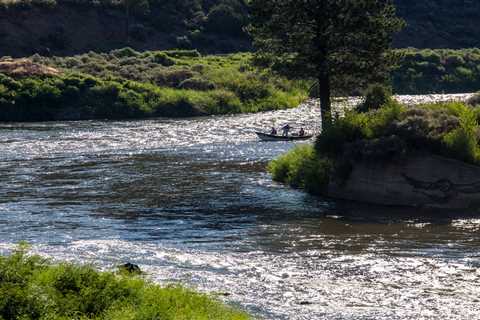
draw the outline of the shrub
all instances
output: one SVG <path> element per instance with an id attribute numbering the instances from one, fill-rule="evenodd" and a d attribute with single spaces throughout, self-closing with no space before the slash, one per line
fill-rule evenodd
<path id="1" fill-rule="evenodd" d="M 99 272 L 88 266 L 79 266 L 68 264 L 52 265 L 48 261 L 37 256 L 27 256 L 22 248 L 8 257 L 0 257 L 0 319 L 91 319 L 95 320 L 120 319 L 225 319 L 250 319 L 247 315 L 228 307 L 208 296 L 177 286 L 161 287 L 137 277 L 124 274 L 115 274 L 107 272 Z"/>
<path id="2" fill-rule="evenodd" d="M 201 57 L 201 55 L 198 50 L 166 50 L 168 51 L 164 51 L 167 55 L 173 58 L 194 58 Z"/>
<path id="3" fill-rule="evenodd" d="M 213 7 L 209 13 L 207 17 L 206 28 L 209 30 L 229 35 L 238 36 L 244 35 L 243 28 L 245 22 L 242 14 L 229 5 L 221 3 Z"/>
<path id="4" fill-rule="evenodd" d="M 467 100 L 467 104 L 471 105 L 472 106 L 480 106 L 480 92 L 477 92 L 471 97 Z"/>
<path id="5" fill-rule="evenodd" d="M 446 147 L 445 153 L 447 155 L 469 163 L 478 163 L 480 159 L 480 149 L 478 143 L 478 125 L 475 113 L 470 110 L 465 109 L 460 116 L 460 127 L 444 135 L 443 140 Z"/>
<path id="6" fill-rule="evenodd" d="M 116 57 L 119 58 L 132 57 L 136 57 L 140 55 L 140 53 L 131 48 L 127 47 L 125 48 L 119 49 L 111 51 L 111 54 Z"/>
<path id="7" fill-rule="evenodd" d="M 204 96 L 202 100 L 199 100 L 199 104 L 206 113 L 211 114 L 231 114 L 238 113 L 242 112 L 242 104 L 238 97 L 233 93 L 229 91 L 223 90 L 216 90 L 208 92 L 208 96 Z"/>
<path id="8" fill-rule="evenodd" d="M 392 102 L 392 94 L 391 89 L 383 85 L 379 84 L 375 84 L 368 87 L 364 95 L 364 101 L 358 108 L 359 112 L 364 112 L 381 108 L 383 106 L 388 104 Z"/>
<path id="9" fill-rule="evenodd" d="M 187 69 L 176 69 L 174 70 L 169 70 L 164 73 L 161 77 L 161 79 L 157 79 L 157 84 L 161 84 L 166 85 L 170 87 L 178 87 L 182 82 L 195 76 L 195 73 Z"/>
<path id="10" fill-rule="evenodd" d="M 183 81 L 178 85 L 179 89 L 184 89 L 197 90 L 204 91 L 211 90 L 215 89 L 215 84 L 207 80 L 199 78 L 190 78 Z"/>
<path id="11" fill-rule="evenodd" d="M 1 93 L 0 100 L 0 119 L 4 121 L 29 121 L 66 119 L 70 120 L 103 118 L 116 119 L 156 116 L 187 116 L 241 112 L 250 112 L 295 107 L 304 99 L 307 86 L 304 81 L 290 81 L 273 75 L 268 77 L 252 68 L 241 71 L 240 67 L 248 62 L 249 54 L 238 54 L 222 56 L 201 56 L 197 50 L 181 50 L 161 51 L 139 53 L 129 48 L 112 51 L 109 55 L 92 52 L 68 58 L 34 56 L 39 63 L 57 67 L 66 73 L 62 75 L 22 78 L 17 80 L 0 74 Z M 31 93 L 45 91 L 46 95 Z M 41 81 L 48 85 L 42 88 Z M 52 91 L 56 91 L 56 95 L 51 95 Z"/>
<path id="12" fill-rule="evenodd" d="M 309 192 L 316 194 L 321 194 L 327 188 L 330 176 L 331 164 L 329 160 L 325 158 L 318 158 L 313 147 L 306 145 L 302 145 L 296 147 L 289 152 L 270 162 L 268 166 L 268 170 L 275 181 L 286 183 L 295 188 L 301 188 L 305 189 Z"/>
<path id="13" fill-rule="evenodd" d="M 477 90 L 480 85 L 480 68 L 476 67 L 480 64 L 480 52 L 475 49 L 452 50 L 448 49 L 427 50 L 407 49 L 398 50 L 402 57 L 397 68 L 393 73 L 393 86 L 397 94 L 449 93 L 470 92 Z"/>
<path id="14" fill-rule="evenodd" d="M 152 58 L 153 62 L 167 67 L 175 65 L 175 61 L 168 56 L 165 52 L 155 52 Z"/>

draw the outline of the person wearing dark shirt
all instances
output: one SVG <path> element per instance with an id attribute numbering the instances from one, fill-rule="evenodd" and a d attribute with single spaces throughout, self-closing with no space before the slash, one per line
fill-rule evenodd
<path id="1" fill-rule="evenodd" d="M 289 124 L 286 124 L 286 125 L 282 127 L 282 131 L 283 131 L 282 135 L 286 137 L 286 135 L 287 137 L 291 128 Z"/>

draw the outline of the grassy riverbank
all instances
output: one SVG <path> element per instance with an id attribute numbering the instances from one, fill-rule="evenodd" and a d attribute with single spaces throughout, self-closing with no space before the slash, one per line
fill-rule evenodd
<path id="1" fill-rule="evenodd" d="M 350 111 L 342 118 L 338 119 L 318 137 L 314 146 L 306 145 L 300 146 L 270 163 L 268 169 L 274 180 L 288 184 L 296 188 L 302 188 L 313 194 L 324 194 L 330 180 L 345 181 L 356 163 L 363 162 L 393 162 L 405 159 L 412 154 L 427 152 L 473 164 L 480 165 L 480 125 L 480 108 L 462 103 L 447 103 L 431 104 L 408 107 L 392 101 L 382 107 L 364 112 Z M 473 104 L 480 104 L 480 99 L 472 99 Z"/>
<path id="2" fill-rule="evenodd" d="M 0 319 L 22 319 L 26 320 L 41 319 L 109 319 L 113 320 L 142 319 L 218 319 L 233 320 L 250 319 L 246 314 L 232 309 L 210 297 L 181 287 L 162 287 L 150 283 L 137 277 L 96 271 L 90 267 L 67 264 L 53 265 L 41 257 L 35 256 L 28 256 L 21 250 L 7 257 L 0 257 Z"/>
<path id="3" fill-rule="evenodd" d="M 249 53 L 202 56 L 197 50 L 180 50 L 139 52 L 126 48 L 105 53 L 90 53 L 69 57 L 45 57 L 37 55 L 21 60 L 3 59 L 0 63 L 0 121 L 38 121 L 94 119 L 122 119 L 160 117 L 187 117 L 191 116 L 253 112 L 290 108 L 296 106 L 307 97 L 310 80 L 289 80 L 257 69 L 251 65 Z M 398 67 L 392 74 L 394 93 L 415 94 L 476 91 L 480 87 L 480 49 L 456 50 L 422 50 L 406 49 L 398 51 L 402 57 Z M 16 67 L 7 68 L 9 64 L 16 63 Z"/>
<path id="4" fill-rule="evenodd" d="M 176 117 L 253 112 L 294 107 L 307 97 L 307 84 L 303 81 L 291 81 L 259 71 L 249 65 L 249 54 L 236 54 L 224 56 L 202 56 L 196 51 L 181 50 L 167 51 L 152 51 L 141 53 L 127 48 L 106 54 L 91 53 L 79 56 L 63 58 L 59 57 L 47 58 L 36 55 L 27 60 L 37 66 L 48 66 L 57 71 L 53 73 L 31 72 L 20 67 L 9 72 L 0 71 L 0 121 L 32 121 L 98 119 L 115 119 L 161 117 Z M 9 64 L 9 60 L 4 60 L 3 65 Z"/>

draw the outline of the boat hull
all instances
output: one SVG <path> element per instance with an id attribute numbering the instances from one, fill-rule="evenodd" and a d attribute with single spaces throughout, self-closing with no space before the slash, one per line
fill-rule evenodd
<path id="1" fill-rule="evenodd" d="M 260 132 L 255 132 L 259 138 L 263 141 L 299 141 L 312 139 L 313 135 L 297 136 L 285 136 L 273 135 Z"/>

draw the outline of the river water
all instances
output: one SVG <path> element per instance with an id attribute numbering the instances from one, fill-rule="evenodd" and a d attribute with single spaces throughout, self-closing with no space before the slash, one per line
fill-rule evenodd
<path id="1" fill-rule="evenodd" d="M 412 210 L 395 210 L 387 208 L 363 208 L 307 195 L 272 182 L 265 170 L 266 162 L 295 146 L 286 142 L 258 142 L 254 130 L 287 123 L 316 130 L 319 117 L 318 106 L 307 104 L 296 109 L 258 114 L 214 117 L 181 120 L 91 121 L 24 124 L 0 124 L 0 253 L 7 253 L 19 241 L 25 240 L 32 244 L 32 251 L 55 259 L 86 263 L 108 270 L 121 263 L 132 262 L 140 265 L 150 278 L 162 284 L 179 282 L 203 291 L 220 294 L 220 298 L 265 319 L 478 319 L 480 310 L 480 218 L 468 213 L 423 215 Z M 452 96 L 400 97 L 405 101 L 442 100 Z"/>

